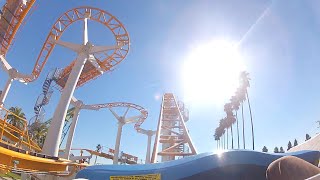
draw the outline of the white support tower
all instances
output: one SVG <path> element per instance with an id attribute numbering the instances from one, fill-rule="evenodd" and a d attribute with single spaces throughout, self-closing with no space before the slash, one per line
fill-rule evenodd
<path id="1" fill-rule="evenodd" d="M 43 148 L 43 153 L 54 156 L 58 156 L 59 147 L 64 121 L 69 105 L 81 73 L 86 62 L 91 58 L 91 61 L 94 61 L 94 53 L 102 52 L 114 49 L 118 49 L 122 47 L 118 45 L 114 46 L 93 46 L 88 40 L 88 29 L 87 27 L 88 19 L 90 19 L 91 15 L 90 11 L 87 11 L 84 20 L 84 29 L 83 33 L 84 41 L 82 45 L 70 43 L 59 40 L 55 40 L 54 42 L 59 45 L 63 46 L 70 49 L 78 54 L 74 65 L 69 76 L 66 84 L 63 90 L 57 107 L 54 113 L 52 120 Z"/>
<path id="2" fill-rule="evenodd" d="M 196 150 L 193 144 L 187 128 L 185 122 L 188 121 L 188 110 L 184 107 L 183 103 L 178 103 L 176 99 L 172 93 L 165 93 L 162 99 L 162 103 L 156 136 L 154 145 L 151 163 L 157 162 L 157 155 L 161 156 L 161 162 L 173 160 L 177 157 L 181 157 L 193 155 L 197 154 Z M 159 147 L 162 149 L 158 152 Z"/>
<path id="3" fill-rule="evenodd" d="M 70 159 L 70 153 L 72 145 L 74 135 L 77 124 L 79 118 L 80 112 L 82 109 L 91 110 L 99 110 L 98 108 L 90 106 L 91 105 L 85 105 L 82 101 L 78 100 L 74 97 L 72 97 L 72 101 L 71 102 L 75 108 L 74 113 L 73 111 L 73 116 L 72 120 L 68 134 L 68 136 L 65 149 L 64 158 L 66 159 Z"/>
<path id="4" fill-rule="evenodd" d="M 28 78 L 32 79 L 33 77 L 30 75 L 26 75 L 18 72 L 15 68 L 11 67 L 11 66 L 7 61 L 3 55 L 0 55 L 0 65 L 3 70 L 8 74 L 8 78 L 4 88 L 2 91 L 2 93 L 0 95 L 0 107 L 3 106 L 4 103 L 9 91 L 12 84 L 13 80 L 17 80 L 23 83 L 25 83 L 23 79 Z"/>
<path id="5" fill-rule="evenodd" d="M 138 132 L 139 133 L 143 134 L 148 136 L 147 145 L 146 157 L 145 164 L 149 164 L 151 161 L 151 144 L 152 136 L 155 135 L 156 131 L 149 130 L 145 130 L 140 128 Z"/>
<path id="6" fill-rule="evenodd" d="M 71 125 L 68 134 L 68 136 L 65 149 L 64 156 L 65 159 L 69 159 L 69 157 L 73 140 L 75 130 L 78 120 L 80 112 L 80 111 L 83 105 L 82 101 L 77 101 L 73 104 L 75 104 L 75 111 L 74 109 Z"/>
<path id="7" fill-rule="evenodd" d="M 109 109 L 111 112 L 115 117 L 118 121 L 118 128 L 116 140 L 115 147 L 114 157 L 113 160 L 113 164 L 118 164 L 119 158 L 120 147 L 121 143 L 122 127 L 126 124 L 133 123 L 137 123 L 140 119 L 143 116 L 141 115 L 129 117 L 128 118 L 126 117 L 130 108 L 129 106 L 121 117 L 110 107 Z"/>

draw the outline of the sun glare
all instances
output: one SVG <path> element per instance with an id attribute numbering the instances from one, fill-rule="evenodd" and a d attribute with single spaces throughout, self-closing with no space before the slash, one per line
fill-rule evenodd
<path id="1" fill-rule="evenodd" d="M 220 105 L 230 98 L 237 88 L 238 84 L 239 73 L 245 69 L 240 55 L 236 47 L 231 42 L 221 41 L 214 41 L 195 47 L 186 58 L 184 64 L 182 73 L 184 92 L 184 97 L 187 101 Z"/>

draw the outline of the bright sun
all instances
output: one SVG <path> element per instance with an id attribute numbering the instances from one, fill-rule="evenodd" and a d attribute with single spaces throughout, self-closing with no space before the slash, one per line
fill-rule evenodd
<path id="1" fill-rule="evenodd" d="M 222 40 L 218 41 L 214 41 L 198 46 L 192 50 L 186 58 L 183 68 L 182 74 L 185 100 L 191 102 L 207 103 L 220 105 L 230 98 L 234 93 L 238 85 L 240 71 L 244 70 L 242 59 L 236 47 L 232 43 Z"/>

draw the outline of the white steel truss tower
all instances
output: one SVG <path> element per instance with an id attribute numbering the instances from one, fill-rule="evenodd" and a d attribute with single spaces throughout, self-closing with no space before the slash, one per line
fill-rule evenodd
<path id="1" fill-rule="evenodd" d="M 161 162 L 167 161 L 174 160 L 178 157 L 182 157 L 197 154 L 196 150 L 193 144 L 185 124 L 185 122 L 189 120 L 189 115 L 188 111 L 184 106 L 183 102 L 178 102 L 172 93 L 165 93 L 162 99 L 162 103 L 160 113 L 158 125 L 153 151 L 151 162 L 156 164 L 157 160 L 157 155 L 161 156 Z M 162 149 L 159 151 L 158 149 Z"/>

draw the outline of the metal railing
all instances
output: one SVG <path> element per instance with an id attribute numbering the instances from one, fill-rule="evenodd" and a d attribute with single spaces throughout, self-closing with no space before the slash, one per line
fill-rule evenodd
<path id="1" fill-rule="evenodd" d="M 3 107 L 0 107 L 0 142 L 19 148 L 24 149 L 26 149 L 30 151 L 40 152 L 41 150 L 42 149 L 38 146 L 39 145 L 30 139 L 28 132 L 28 125 L 27 120 L 24 119 L 20 117 L 8 110 Z"/>

